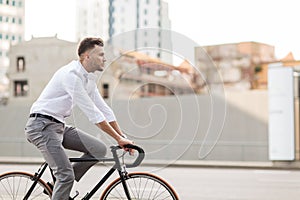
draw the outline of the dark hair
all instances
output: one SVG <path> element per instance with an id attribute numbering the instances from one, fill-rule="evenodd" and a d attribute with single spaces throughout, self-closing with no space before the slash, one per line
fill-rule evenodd
<path id="1" fill-rule="evenodd" d="M 82 54 L 89 50 L 94 48 L 96 44 L 97 45 L 102 47 L 104 46 L 103 41 L 101 38 L 86 38 L 82 40 L 79 45 L 78 50 L 78 56 L 82 56 L 80 55 Z"/>

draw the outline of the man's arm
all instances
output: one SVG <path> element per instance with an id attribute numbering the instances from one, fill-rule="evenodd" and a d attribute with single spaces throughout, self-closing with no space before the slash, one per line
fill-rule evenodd
<path id="1" fill-rule="evenodd" d="M 126 136 L 121 130 L 117 122 L 118 121 L 113 121 L 109 122 L 109 123 L 114 130 L 121 136 L 124 138 L 128 138 Z"/>
<path id="2" fill-rule="evenodd" d="M 108 134 L 116 140 L 118 144 L 122 147 L 127 144 L 133 144 L 133 142 L 123 137 L 122 138 L 122 133 L 118 125 L 115 121 L 113 122 L 108 123 L 107 121 L 103 121 L 101 122 L 96 124 L 99 128 Z M 113 127 L 114 126 L 116 127 Z"/>

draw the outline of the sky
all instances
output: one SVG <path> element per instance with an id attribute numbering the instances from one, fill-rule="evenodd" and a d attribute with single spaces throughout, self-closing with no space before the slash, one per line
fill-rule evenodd
<path id="1" fill-rule="evenodd" d="M 278 59 L 282 58 L 291 51 L 296 59 L 300 59 L 300 30 L 299 25 L 300 13 L 298 4 L 299 0 L 165 0 L 169 5 L 169 15 L 172 25 L 170 29 L 183 35 L 196 42 L 199 46 L 252 41 L 264 43 L 275 46 L 275 54 Z M 26 22 L 25 39 L 29 40 L 32 35 L 36 37 L 41 36 L 53 36 L 57 34 L 59 38 L 71 41 L 75 41 L 75 0 L 26 0 Z"/>

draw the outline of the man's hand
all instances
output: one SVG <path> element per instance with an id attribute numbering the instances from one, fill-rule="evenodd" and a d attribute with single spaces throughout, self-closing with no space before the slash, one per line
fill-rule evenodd
<path id="1" fill-rule="evenodd" d="M 134 144 L 133 141 L 130 140 L 126 138 L 121 137 L 118 141 L 117 141 L 119 146 L 123 148 L 125 151 L 129 151 L 129 154 L 132 155 L 134 154 L 134 150 L 132 149 L 124 148 L 124 145 L 129 144 Z"/>
<path id="2" fill-rule="evenodd" d="M 124 145 L 129 144 L 133 144 L 133 141 L 130 140 L 125 137 L 123 136 L 125 136 L 120 129 L 116 121 L 110 122 L 108 123 L 107 121 L 103 121 L 96 124 L 100 129 L 107 133 L 117 141 L 118 145 L 124 149 L 125 151 L 129 151 L 130 155 L 133 155 L 133 149 L 124 148 Z"/>

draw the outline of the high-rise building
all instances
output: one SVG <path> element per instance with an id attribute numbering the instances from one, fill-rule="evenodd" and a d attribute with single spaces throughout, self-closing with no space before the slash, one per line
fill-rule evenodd
<path id="1" fill-rule="evenodd" d="M 87 0 L 89 1 L 81 0 L 77 0 L 76 11 L 76 40 L 80 40 L 85 37 L 90 36 L 100 37 L 106 40 L 108 36 L 107 33 L 107 29 L 108 24 L 107 13 L 108 8 L 107 7 L 107 0 Z"/>
<path id="2" fill-rule="evenodd" d="M 168 14 L 168 4 L 162 0 L 109 0 L 108 12 L 109 16 L 108 23 L 109 23 L 108 32 L 110 37 L 115 46 L 119 45 L 124 50 L 135 50 L 143 48 L 148 48 L 147 55 L 164 60 L 166 62 L 171 62 L 172 58 L 169 52 L 165 52 L 164 49 L 171 51 L 171 38 L 169 32 L 163 30 L 170 30 L 171 24 Z M 146 28 L 152 28 L 150 29 L 144 29 Z"/>
<path id="3" fill-rule="evenodd" d="M 24 37 L 25 27 L 25 0 L 0 0 L 0 104 L 7 101 L 8 95 L 8 87 L 9 81 L 5 74 L 10 64 L 9 61 L 9 51 L 11 46 L 23 41 Z"/>
<path id="4" fill-rule="evenodd" d="M 18 43 L 19 42 L 23 41 L 24 37 L 25 25 L 25 0 L 0 0 L 0 71 L 3 73 L 8 69 L 9 65 L 9 52 L 10 46 Z"/>

